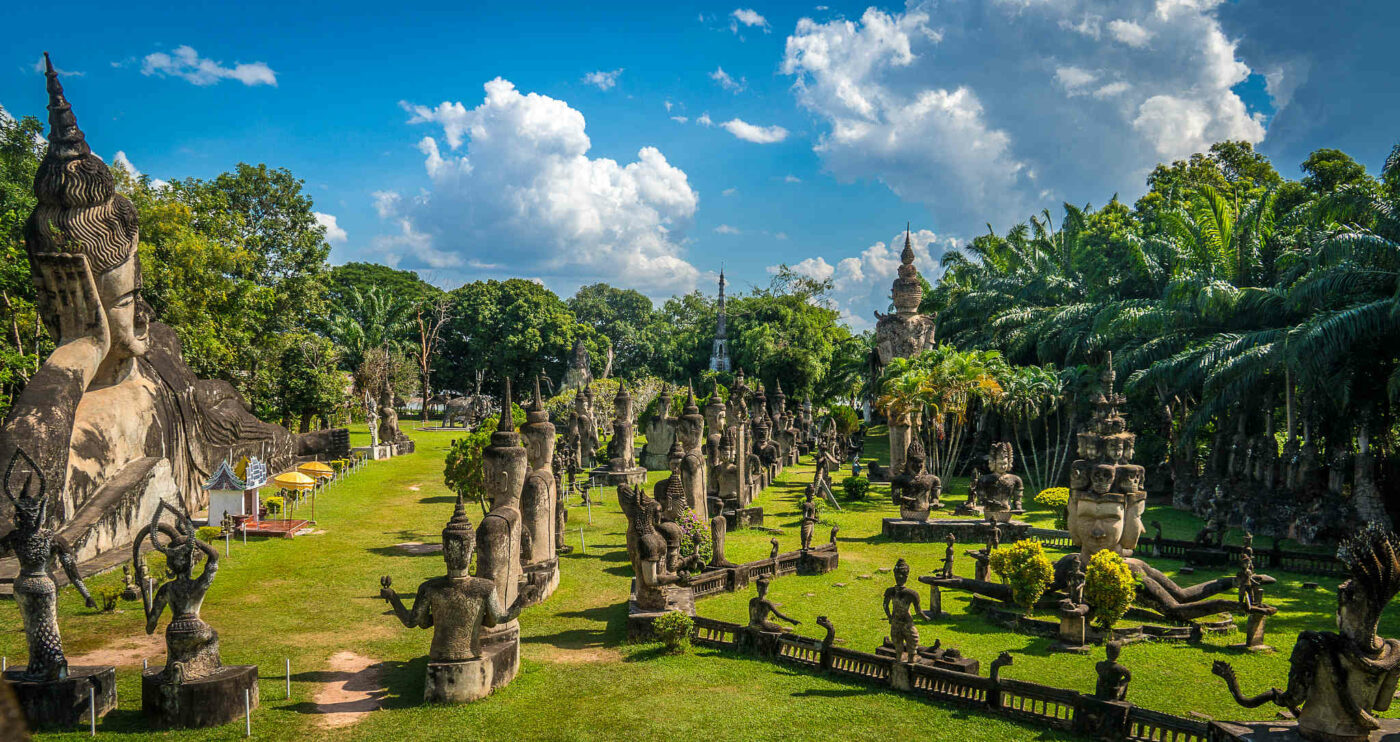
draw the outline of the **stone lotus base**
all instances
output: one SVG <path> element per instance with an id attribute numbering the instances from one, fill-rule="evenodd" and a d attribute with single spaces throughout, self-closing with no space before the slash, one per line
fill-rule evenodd
<path id="1" fill-rule="evenodd" d="M 28 725 L 33 729 L 48 728 L 68 729 L 89 724 L 91 716 L 90 698 L 96 706 L 96 717 L 101 717 L 117 707 L 114 666 L 71 666 L 67 678 L 58 681 L 36 682 L 19 679 L 23 671 L 11 670 L 4 673 L 4 679 L 15 692 Z"/>
<path id="2" fill-rule="evenodd" d="M 944 518 L 922 521 L 899 518 L 885 518 L 882 522 L 882 535 L 893 541 L 911 543 L 938 543 L 946 540 L 947 535 L 953 534 L 959 544 L 985 544 L 988 534 L 988 527 L 985 520 L 958 518 Z M 1002 544 L 1008 544 L 1026 537 L 1031 526 L 1023 521 L 1013 520 L 999 524 Z"/>
<path id="3" fill-rule="evenodd" d="M 527 602 L 526 606 L 536 605 L 542 602 L 552 595 L 559 585 L 560 577 L 559 563 L 557 557 L 541 563 L 525 567 L 520 580 L 521 585 L 530 584 L 539 588 L 538 596 L 534 600 Z"/>
<path id="4" fill-rule="evenodd" d="M 591 473 L 591 477 L 603 479 L 609 486 L 616 486 L 622 484 L 637 486 L 644 484 L 646 480 L 648 470 L 643 467 L 637 467 L 617 471 L 605 466 L 594 469 Z"/>
<path id="5" fill-rule="evenodd" d="M 202 728 L 222 725 L 243 718 L 245 711 L 245 690 L 249 692 L 247 697 L 252 709 L 258 708 L 259 701 L 257 665 L 225 666 L 212 675 L 176 685 L 162 683 L 160 677 L 163 667 L 153 667 L 142 674 L 142 712 L 154 728 Z"/>
<path id="6" fill-rule="evenodd" d="M 726 519 L 726 531 L 732 531 L 743 528 L 762 526 L 764 521 L 764 512 L 762 506 L 752 506 L 750 507 L 724 510 L 723 514 Z"/>
<path id="7" fill-rule="evenodd" d="M 1210 723 L 1210 741 L 1215 742 L 1303 742 L 1309 739 L 1300 733 L 1295 721 L 1274 720 L 1258 722 L 1224 722 L 1214 721 Z M 1400 739 L 1400 719 L 1379 719 L 1381 727 L 1366 737 L 1356 738 L 1355 742 L 1395 742 Z M 1337 740 L 1350 739 L 1338 737 Z"/>

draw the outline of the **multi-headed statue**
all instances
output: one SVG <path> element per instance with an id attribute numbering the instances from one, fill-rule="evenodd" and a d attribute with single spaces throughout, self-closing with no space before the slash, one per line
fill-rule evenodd
<path id="1" fill-rule="evenodd" d="M 162 501 L 151 522 L 140 531 L 132 547 L 132 554 L 146 618 L 146 633 L 154 633 L 166 605 L 170 606 L 172 619 L 166 630 L 167 663 L 160 675 L 161 683 L 178 684 L 212 675 L 221 668 L 218 633 L 200 618 L 199 613 L 206 594 L 217 572 L 219 557 L 216 549 L 196 537 L 196 529 L 190 517 Z M 164 555 L 169 579 L 152 592 L 147 577 L 146 566 L 140 552 L 143 540 L 148 537 L 155 550 Z M 201 553 L 207 564 L 197 578 L 193 572 Z M 162 522 L 161 517 L 165 510 L 171 511 L 175 525 Z M 167 539 L 161 544 L 161 536 Z"/>

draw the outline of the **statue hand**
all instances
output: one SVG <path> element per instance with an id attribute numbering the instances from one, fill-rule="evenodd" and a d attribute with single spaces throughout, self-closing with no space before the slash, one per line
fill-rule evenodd
<path id="1" fill-rule="evenodd" d="M 106 316 L 95 281 L 86 256 L 74 253 L 39 254 L 31 257 L 37 274 L 42 306 L 46 297 L 53 314 L 59 336 L 57 342 L 61 343 L 86 338 L 95 342 L 104 355 L 110 347 L 110 333 Z"/>
<path id="2" fill-rule="evenodd" d="M 398 596 L 391 586 L 392 582 L 391 576 L 381 576 L 380 584 L 381 584 L 380 598 L 389 601 Z"/>

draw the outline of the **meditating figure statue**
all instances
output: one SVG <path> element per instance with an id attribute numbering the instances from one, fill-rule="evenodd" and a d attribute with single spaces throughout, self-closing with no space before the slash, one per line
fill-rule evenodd
<path id="1" fill-rule="evenodd" d="M 163 501 L 149 524 L 140 530 L 132 547 L 133 560 L 136 566 L 136 579 L 141 591 L 147 634 L 153 634 L 166 605 L 170 606 L 172 619 L 166 630 L 167 663 L 159 678 L 162 684 L 178 684 L 212 675 L 221 668 L 218 633 L 200 618 L 199 613 L 208 590 L 217 572 L 219 557 L 216 549 L 196 537 L 196 529 L 191 519 Z M 154 549 L 165 556 L 167 573 L 172 579 L 162 584 L 152 594 L 141 552 L 142 541 L 148 536 Z M 202 552 L 207 563 L 198 578 L 192 574 L 198 558 L 197 552 Z M 174 526 L 161 521 L 161 515 L 168 509 L 174 518 Z M 167 540 L 163 545 L 160 539 L 163 534 Z"/>
<path id="2" fill-rule="evenodd" d="M 1096 664 L 1097 679 L 1094 697 L 1102 700 L 1117 701 L 1125 701 L 1128 687 L 1132 677 L 1131 672 L 1127 667 L 1118 662 L 1122 647 L 1121 641 L 1111 640 L 1105 643 L 1106 653 L 1106 659 Z"/>
<path id="3" fill-rule="evenodd" d="M 912 616 L 921 613 L 920 600 L 916 591 L 906 585 L 911 569 L 904 559 L 899 558 L 893 570 L 895 585 L 886 589 L 883 598 L 883 608 L 890 626 L 890 640 L 894 648 L 896 661 L 916 662 L 919 646 L 919 635 Z"/>
<path id="4" fill-rule="evenodd" d="M 905 470 L 894 478 L 891 483 L 891 489 L 896 504 L 900 509 L 900 517 L 907 520 L 923 521 L 927 519 L 931 509 L 940 508 L 939 497 L 941 490 L 941 483 L 939 478 L 925 471 L 924 467 L 926 456 L 920 437 L 916 435 L 906 454 L 905 463 Z"/>
<path id="5" fill-rule="evenodd" d="M 673 550 L 667 539 L 658 529 L 660 505 L 640 489 L 624 483 L 617 486 L 619 504 L 628 521 L 626 541 L 635 576 L 635 599 L 639 608 L 645 611 L 659 611 L 667 609 L 667 602 L 663 588 L 671 585 L 684 584 L 687 579 L 686 575 L 676 573 L 668 558 Z"/>
<path id="6" fill-rule="evenodd" d="M 770 583 L 770 577 L 762 576 L 756 582 L 757 595 L 749 601 L 749 629 L 769 633 L 785 633 L 791 631 L 790 627 L 785 627 L 768 620 L 770 614 L 775 617 L 794 625 L 800 625 L 800 621 L 789 617 L 781 613 L 772 602 L 768 600 L 767 594 Z"/>
<path id="7" fill-rule="evenodd" d="M 14 528 L 0 540 L 0 549 L 13 551 L 19 561 L 20 571 L 14 582 L 14 596 L 21 615 L 28 645 L 28 663 L 26 671 L 18 676 L 20 680 L 41 682 L 62 680 L 68 676 L 68 664 L 62 648 L 57 617 L 57 586 L 48 571 L 48 563 L 56 556 L 70 581 L 78 590 L 88 608 L 97 607 L 79 574 L 72 552 L 62 538 L 46 527 L 48 500 L 43 474 L 22 451 L 6 466 L 3 489 L 14 509 Z M 27 470 L 22 481 L 15 468 L 22 458 Z"/>
<path id="8" fill-rule="evenodd" d="M 1014 453 L 1010 442 L 999 442 L 993 444 L 988 460 L 990 472 L 982 476 L 977 485 L 977 496 L 986 513 L 1002 522 L 1010 520 L 1012 516 L 1022 513 L 1023 485 L 1020 477 L 1010 473 L 1014 463 Z"/>
<path id="9" fill-rule="evenodd" d="M 1388 711 L 1400 680 L 1400 641 L 1378 637 L 1378 623 L 1383 610 L 1400 589 L 1400 535 L 1373 524 L 1340 546 L 1337 553 L 1349 576 L 1338 588 L 1336 618 L 1339 632 L 1301 631 L 1291 656 L 1287 687 L 1282 690 L 1275 688 L 1254 697 L 1242 696 L 1231 664 L 1216 660 L 1211 671 L 1223 679 L 1237 703 L 1249 709 L 1271 702 L 1289 709 L 1297 720 L 1297 732 L 1308 740 L 1362 742 L 1382 726 L 1374 712 Z"/>

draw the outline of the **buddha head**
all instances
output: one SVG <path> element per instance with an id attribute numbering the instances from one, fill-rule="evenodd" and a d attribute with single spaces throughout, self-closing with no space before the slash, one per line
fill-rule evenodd
<path id="1" fill-rule="evenodd" d="M 904 586 L 909 578 L 911 570 L 908 564 L 903 558 L 899 558 L 896 563 L 893 569 L 894 578 L 897 586 Z"/>
<path id="2" fill-rule="evenodd" d="M 470 563 L 475 546 L 475 532 L 465 512 L 463 496 L 460 492 L 457 497 L 454 512 L 442 533 L 443 556 L 450 575 L 465 575 Z"/>
<path id="3" fill-rule="evenodd" d="M 1100 437 L 1097 433 L 1091 432 L 1082 432 L 1077 435 L 1078 443 L 1078 454 L 1080 459 L 1091 461 L 1097 460 L 1099 456 L 1100 446 Z"/>
<path id="4" fill-rule="evenodd" d="M 1008 474 L 1012 469 L 1014 458 L 1012 447 L 1009 442 L 996 442 L 992 446 L 988 461 L 991 472 L 997 475 Z"/>
<path id="5" fill-rule="evenodd" d="M 1114 435 L 1104 438 L 1104 455 L 1110 463 L 1126 463 L 1123 457 L 1124 451 L 1124 443 L 1122 435 Z"/>
<path id="6" fill-rule="evenodd" d="M 60 316 L 71 308 L 64 297 L 81 292 L 82 276 L 58 269 L 48 257 L 60 254 L 82 255 L 95 284 L 111 343 L 102 365 L 105 376 L 130 366 L 125 361 L 145 354 L 147 347 L 147 318 L 138 301 L 141 278 L 138 253 L 138 215 L 130 202 L 116 191 L 110 168 L 90 151 L 52 66 L 45 54 L 50 131 L 49 147 L 35 175 L 34 187 L 37 203 L 25 226 L 24 235 L 30 258 L 35 267 L 39 308 L 50 333 L 60 344 L 66 341 L 60 331 Z"/>
<path id="7" fill-rule="evenodd" d="M 1123 539 L 1126 519 L 1126 500 L 1120 496 L 1095 497 L 1082 495 L 1071 498 L 1069 525 L 1072 539 L 1080 546 L 1082 555 L 1086 557 L 1105 549 L 1121 551 L 1120 543 Z"/>

